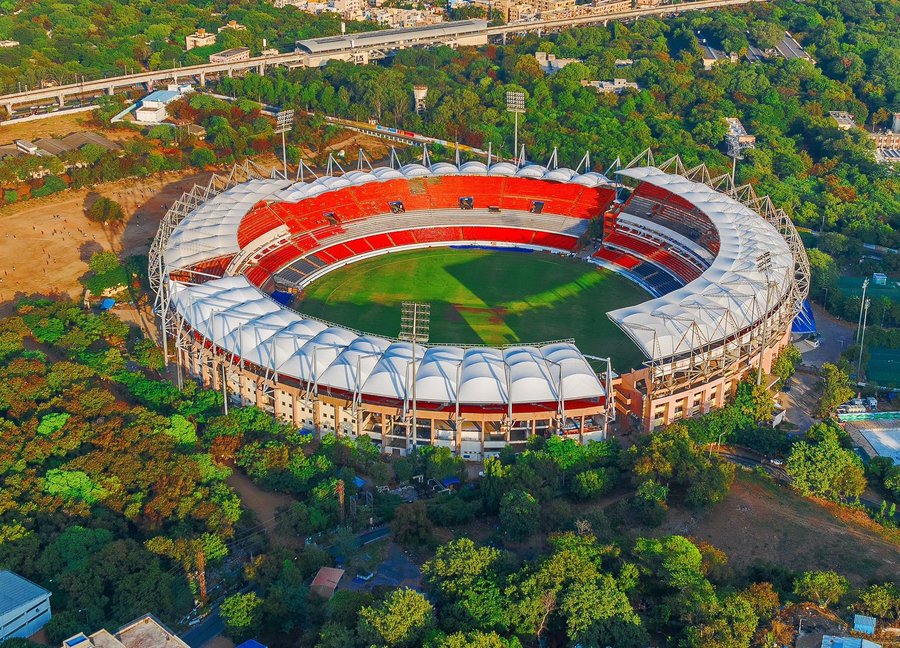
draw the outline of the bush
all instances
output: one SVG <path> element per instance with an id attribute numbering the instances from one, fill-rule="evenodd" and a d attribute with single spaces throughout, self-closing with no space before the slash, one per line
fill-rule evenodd
<path id="1" fill-rule="evenodd" d="M 119 223 L 123 221 L 125 217 L 122 207 L 114 200 L 101 196 L 87 209 L 86 217 L 93 222 L 100 223 Z"/>
<path id="2" fill-rule="evenodd" d="M 571 490 L 574 497 L 580 500 L 588 500 L 597 498 L 611 490 L 612 486 L 612 480 L 607 469 L 599 468 L 598 469 L 586 470 L 575 475 L 571 486 Z"/>
<path id="3" fill-rule="evenodd" d="M 195 148 L 190 155 L 190 164 L 195 167 L 200 168 L 204 168 L 214 164 L 216 160 L 214 152 L 212 150 L 204 148 Z"/>
<path id="4" fill-rule="evenodd" d="M 61 178 L 57 176 L 48 176 L 41 187 L 32 190 L 32 197 L 41 197 L 50 195 L 68 188 L 66 182 Z"/>
<path id="5" fill-rule="evenodd" d="M 110 251 L 105 251 L 94 253 L 91 257 L 88 264 L 90 270 L 96 274 L 103 274 L 114 270 L 120 267 L 120 263 L 115 253 Z"/>

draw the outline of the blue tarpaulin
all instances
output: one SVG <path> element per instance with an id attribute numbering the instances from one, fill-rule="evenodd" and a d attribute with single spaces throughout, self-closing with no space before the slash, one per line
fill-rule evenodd
<path id="1" fill-rule="evenodd" d="M 809 300 L 804 300 L 801 310 L 793 321 L 792 328 L 792 333 L 799 335 L 816 333 L 816 326 L 812 309 Z"/>
<path id="2" fill-rule="evenodd" d="M 112 309 L 115 304 L 115 299 L 111 298 L 106 298 L 101 301 L 100 306 L 100 311 L 108 311 Z"/>
<path id="3" fill-rule="evenodd" d="M 459 485 L 461 483 L 459 478 L 454 476 L 450 476 L 441 480 L 441 484 L 446 488 L 448 488 L 455 485 Z"/>
<path id="4" fill-rule="evenodd" d="M 237 646 L 237 648 L 268 648 L 256 640 L 250 639 Z"/>
<path id="5" fill-rule="evenodd" d="M 353 484 L 358 488 L 362 488 L 365 486 L 366 482 L 365 480 L 358 476 L 353 477 Z"/>
<path id="6" fill-rule="evenodd" d="M 283 291 L 273 291 L 270 296 L 278 303 L 284 306 L 289 305 L 291 301 L 293 296 L 291 293 Z"/>

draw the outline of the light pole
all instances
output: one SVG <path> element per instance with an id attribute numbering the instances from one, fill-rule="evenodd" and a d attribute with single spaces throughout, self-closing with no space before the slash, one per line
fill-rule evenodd
<path id="1" fill-rule="evenodd" d="M 287 179 L 286 143 L 285 134 L 288 131 L 292 128 L 294 121 L 294 110 L 289 109 L 279 111 L 276 116 L 276 134 L 280 133 L 282 137 L 283 167 L 284 171 L 284 178 Z"/>
<path id="2" fill-rule="evenodd" d="M 771 286 L 770 275 L 772 264 L 771 253 L 767 251 L 757 257 L 757 269 L 765 275 L 766 281 L 766 300 L 765 311 L 763 315 L 762 332 L 762 338 L 760 344 L 760 352 L 757 375 L 757 385 L 761 384 L 763 368 L 763 361 L 766 344 L 767 323 L 769 315 L 770 305 L 770 290 Z"/>
<path id="3" fill-rule="evenodd" d="M 518 114 L 525 114 L 525 92 L 509 91 L 506 94 L 507 111 L 513 113 L 515 117 L 514 138 L 514 159 L 518 160 L 519 153 L 518 148 Z"/>
<path id="4" fill-rule="evenodd" d="M 414 449 L 417 444 L 417 427 L 416 368 L 416 344 L 420 342 L 425 343 L 429 340 L 430 317 L 430 304 L 414 302 L 403 302 L 401 308 L 401 329 L 398 338 L 412 343 L 412 443 Z"/>
<path id="5" fill-rule="evenodd" d="M 868 276 L 864 281 L 862 287 L 862 291 L 858 324 L 856 339 L 856 343 L 859 344 L 860 342 L 860 336 L 862 324 L 863 314 L 863 310 L 864 304 L 866 300 L 866 292 L 869 281 Z"/>
<path id="6" fill-rule="evenodd" d="M 870 304 L 870 299 L 866 299 L 864 304 L 862 324 L 862 328 L 859 343 L 859 350 L 857 370 L 857 381 L 861 381 L 861 365 L 863 353 L 865 329 L 866 326 L 867 316 Z"/>

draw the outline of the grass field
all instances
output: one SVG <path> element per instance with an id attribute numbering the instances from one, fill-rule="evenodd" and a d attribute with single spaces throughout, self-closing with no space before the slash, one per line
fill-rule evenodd
<path id="1" fill-rule="evenodd" d="M 888 277 L 887 286 L 879 286 L 875 285 L 870 276 L 869 284 L 867 290 L 867 297 L 873 298 L 873 307 L 875 299 L 883 297 L 893 300 L 900 300 L 900 282 L 897 277 Z M 838 278 L 837 284 L 841 291 L 847 296 L 854 295 L 861 295 L 862 289 L 862 284 L 865 278 L 860 276 L 853 277 L 849 276 L 842 276 Z"/>
<path id="2" fill-rule="evenodd" d="M 894 349 L 875 347 L 869 349 L 869 360 L 867 366 L 866 373 L 868 379 L 877 383 L 882 386 L 892 387 L 896 387 L 900 386 L 900 349 Z"/>
<path id="3" fill-rule="evenodd" d="M 397 336 L 400 324 L 400 303 L 406 299 L 431 303 L 431 342 L 438 343 L 478 344 L 511 344 L 573 338 L 584 353 L 611 357 L 618 372 L 639 365 L 643 358 L 638 348 L 605 316 L 607 311 L 649 299 L 649 295 L 635 284 L 607 270 L 599 270 L 580 261 L 549 254 L 442 248 L 394 253 L 355 263 L 326 275 L 308 287 L 297 308 L 304 313 L 378 335 Z"/>

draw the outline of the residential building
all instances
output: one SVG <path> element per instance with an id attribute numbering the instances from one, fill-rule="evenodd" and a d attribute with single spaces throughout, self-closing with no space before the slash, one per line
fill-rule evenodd
<path id="1" fill-rule="evenodd" d="M 230 20 L 227 24 L 223 26 L 218 28 L 217 33 L 221 33 L 225 30 L 229 29 L 237 31 L 245 31 L 247 28 L 234 20 Z"/>
<path id="2" fill-rule="evenodd" d="M 247 60 L 250 58 L 250 49 L 246 47 L 239 47 L 222 51 L 211 55 L 209 59 L 211 63 L 229 63 Z"/>
<path id="3" fill-rule="evenodd" d="M 99 630 L 90 635 L 79 633 L 67 639 L 62 644 L 60 648 L 191 648 L 151 614 L 147 614 L 119 628 L 115 633 L 111 633 L 104 629 Z"/>
<path id="4" fill-rule="evenodd" d="M 20 44 L 19 41 L 13 40 L 0 40 L 0 48 L 10 48 L 18 46 Z"/>
<path id="5" fill-rule="evenodd" d="M 592 14 L 604 15 L 629 11 L 632 7 L 632 0 L 595 0 L 593 4 L 594 10 L 593 8 Z"/>
<path id="6" fill-rule="evenodd" d="M 633 64 L 633 60 L 629 58 L 623 59 L 615 59 L 614 63 L 615 67 L 619 68 L 631 66 Z"/>
<path id="7" fill-rule="evenodd" d="M 705 70 L 710 70 L 716 65 L 727 62 L 735 63 L 739 60 L 736 53 L 727 54 L 724 52 L 711 46 L 705 39 L 701 39 L 700 44 L 702 52 L 702 57 L 703 65 Z"/>
<path id="8" fill-rule="evenodd" d="M 844 111 L 829 111 L 829 114 L 836 123 L 838 128 L 845 131 L 850 130 L 856 127 L 853 115 Z"/>
<path id="9" fill-rule="evenodd" d="M 118 144 L 97 133 L 91 132 L 74 132 L 62 138 L 40 138 L 32 144 L 38 150 L 33 154 L 59 156 L 80 149 L 89 144 L 113 151 L 122 150 Z"/>
<path id="10" fill-rule="evenodd" d="M 11 638 L 27 638 L 39 631 L 51 618 L 50 600 L 51 592 L 10 571 L 0 571 L 0 643 Z"/>
<path id="11" fill-rule="evenodd" d="M 326 567 L 322 567 L 315 576 L 310 587 L 310 591 L 315 594 L 324 598 L 329 599 L 333 596 L 340 580 L 345 572 L 345 570 L 336 568 Z"/>
<path id="12" fill-rule="evenodd" d="M 785 32 L 785 35 L 781 42 L 775 46 L 778 54 L 788 60 L 797 59 L 805 60 L 811 63 L 815 64 L 816 62 L 804 49 L 789 32 Z"/>
<path id="13" fill-rule="evenodd" d="M 585 87 L 593 87 L 598 93 L 607 94 L 620 94 L 628 89 L 640 90 L 638 84 L 634 82 L 630 82 L 625 79 L 619 78 L 615 78 L 612 82 L 606 81 L 594 81 L 584 80 L 580 83 Z"/>
<path id="14" fill-rule="evenodd" d="M 532 3 L 539 14 L 548 13 L 556 13 L 574 10 L 575 6 L 575 0 L 532 0 Z"/>
<path id="15" fill-rule="evenodd" d="M 562 69 L 572 63 L 581 62 L 581 59 L 569 58 L 557 58 L 555 54 L 538 51 L 534 55 L 541 69 L 547 74 L 552 74 Z"/>
<path id="16" fill-rule="evenodd" d="M 216 34 L 208 33 L 204 28 L 200 28 L 192 34 L 191 34 L 186 37 L 186 50 L 190 50 L 197 47 L 202 47 L 215 44 L 216 40 Z"/>
<path id="17" fill-rule="evenodd" d="M 849 637 L 838 637 L 826 635 L 822 639 L 821 648 L 881 648 L 881 645 L 866 639 Z"/>

